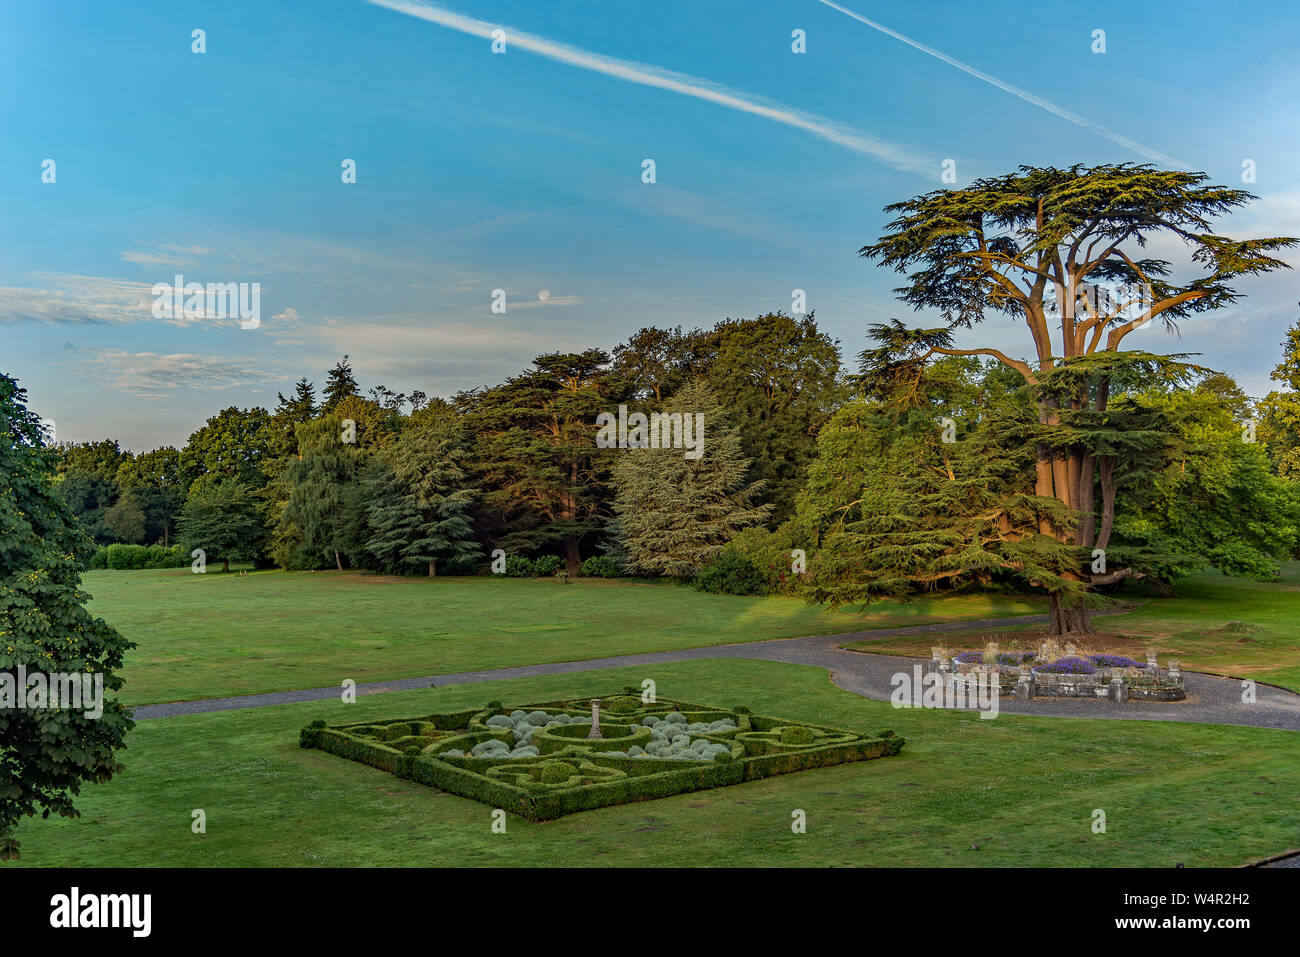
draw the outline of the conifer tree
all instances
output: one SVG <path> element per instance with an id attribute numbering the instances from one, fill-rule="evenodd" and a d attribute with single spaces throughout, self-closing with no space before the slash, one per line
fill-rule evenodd
<path id="1" fill-rule="evenodd" d="M 473 556 L 479 553 L 468 514 L 472 497 L 463 463 L 466 454 L 450 426 L 436 422 L 410 428 L 382 454 L 382 468 L 365 483 L 371 534 L 365 550 L 391 568 L 425 568 L 431 578 L 436 574 L 437 562 Z"/>
<path id="2" fill-rule="evenodd" d="M 615 457 L 611 472 L 617 535 L 633 568 L 646 574 L 691 578 L 738 530 L 765 521 L 773 506 L 753 504 L 762 487 L 762 480 L 745 484 L 751 461 L 743 456 L 739 431 L 728 423 L 722 407 L 706 385 L 695 381 L 683 387 L 668 404 L 666 412 L 703 421 L 702 457 L 688 459 L 683 448 L 639 448 L 610 450 Z"/>
<path id="3" fill-rule="evenodd" d="M 1297 244 L 1294 237 L 1239 239 L 1214 233 L 1214 219 L 1256 198 L 1242 190 L 1207 184 L 1206 174 L 1159 170 L 1147 165 L 1111 164 L 1063 169 L 1021 167 L 1016 173 L 981 179 L 964 188 L 938 190 L 886 207 L 898 216 L 875 243 L 861 247 L 860 255 L 906 275 L 905 285 L 896 290 L 909 306 L 938 309 L 948 326 L 932 329 L 881 328 L 886 340 L 869 363 L 877 377 L 918 370 L 932 356 L 992 356 L 1037 390 L 1039 429 L 1032 472 L 1040 511 L 1039 534 L 1076 549 L 1077 564 L 1048 588 L 1053 634 L 1091 633 L 1087 601 L 1089 589 L 1137 573 L 1137 569 L 1111 567 L 1098 578 L 1086 556 L 1109 545 L 1101 533 L 1117 489 L 1104 462 L 1115 436 L 1097 436 L 1103 447 L 1090 447 L 1085 432 L 1105 419 L 1114 375 L 1131 377 L 1150 367 L 1177 376 L 1173 358 L 1120 349 L 1124 338 L 1157 319 L 1172 332 L 1178 320 L 1237 301 L 1236 280 L 1287 267 L 1275 254 Z M 1032 350 L 1026 359 L 987 344 L 958 349 L 953 331 L 982 323 L 993 312 L 1022 319 Z M 1172 261 L 1142 257 L 1141 248 L 1157 237 L 1179 238 L 1188 247 L 1192 275 L 1175 281 Z M 1104 282 L 1119 285 L 1115 295 L 1097 295 Z"/>

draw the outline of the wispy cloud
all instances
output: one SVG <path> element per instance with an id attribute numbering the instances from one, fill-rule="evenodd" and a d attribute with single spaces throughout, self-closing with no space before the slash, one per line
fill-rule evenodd
<path id="1" fill-rule="evenodd" d="M 822 4 L 831 8 L 1000 89 L 1049 112 L 1064 120 L 1089 130 L 1131 150 L 1150 160 L 1190 169 L 1190 165 L 1131 139 L 1040 97 L 981 71 L 940 51 L 926 45 L 836 3 L 831 0 L 819 0 Z"/>
<path id="2" fill-rule="evenodd" d="M 121 258 L 125 261 L 147 266 L 193 266 L 197 265 L 198 260 L 167 253 L 130 250 L 122 253 Z"/>
<path id="3" fill-rule="evenodd" d="M 475 239 L 487 237 L 495 233 L 509 225 L 529 219 L 533 214 L 525 212 L 501 215 L 488 219 L 445 230 L 443 234 L 454 239 Z"/>
<path id="4" fill-rule="evenodd" d="M 118 324 L 151 319 L 153 300 L 151 283 L 69 274 L 40 274 L 34 278 L 43 285 L 39 287 L 0 287 L 0 324 L 27 321 L 54 324 Z"/>
<path id="5" fill-rule="evenodd" d="M 209 391 L 219 391 L 279 379 L 280 375 L 254 368 L 250 360 L 184 353 L 162 354 L 102 348 L 86 348 L 68 344 L 65 348 L 74 355 L 74 362 L 85 371 L 99 379 L 109 388 L 143 399 L 154 400 L 165 398 L 182 389 Z"/>
<path id="6" fill-rule="evenodd" d="M 123 252 L 121 258 L 126 261 L 146 266 L 166 266 L 170 267 L 195 266 L 199 263 L 196 257 L 212 254 L 214 249 L 197 245 L 185 245 L 136 242 L 134 246 L 150 248 L 136 248 Z"/>
<path id="7" fill-rule="evenodd" d="M 542 37 L 472 18 L 421 0 L 367 0 L 372 4 L 470 35 L 489 39 L 495 29 L 504 29 L 509 49 L 521 49 L 552 60 L 633 83 L 692 97 L 808 132 L 825 140 L 900 169 L 926 173 L 937 172 L 938 163 L 901 147 L 822 117 L 730 89 L 714 82 L 650 65 L 613 58 Z"/>

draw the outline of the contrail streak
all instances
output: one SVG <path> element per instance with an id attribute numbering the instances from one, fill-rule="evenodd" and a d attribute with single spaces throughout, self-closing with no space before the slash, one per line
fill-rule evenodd
<path id="1" fill-rule="evenodd" d="M 817 1 L 931 56 L 1074 124 L 1089 130 L 1152 160 L 1189 169 L 1190 165 L 1137 142 L 1035 95 L 996 78 L 935 49 L 925 45 L 870 19 L 829 0 Z"/>
<path id="2" fill-rule="evenodd" d="M 467 34 L 488 39 L 496 29 L 504 30 L 507 47 L 525 50 L 546 58 L 636 84 L 670 91 L 771 120 L 809 133 L 863 155 L 869 156 L 900 169 L 930 174 L 938 172 L 937 162 L 821 117 L 735 91 L 709 81 L 653 66 L 617 59 L 459 14 L 423 0 L 366 0 L 373 4 Z"/>

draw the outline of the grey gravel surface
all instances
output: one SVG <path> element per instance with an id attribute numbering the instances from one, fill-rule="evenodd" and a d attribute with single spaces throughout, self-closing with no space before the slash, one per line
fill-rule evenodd
<path id="1" fill-rule="evenodd" d="M 876 700 L 889 700 L 893 674 L 911 673 L 918 660 L 842 650 L 840 644 L 916 634 L 986 629 L 1044 622 L 1047 616 L 1035 615 L 899 628 L 835 635 L 773 640 L 497 669 L 357 684 L 357 696 L 438 686 L 702 659 L 747 658 L 815 666 L 829 670 L 832 683 L 854 693 Z M 1242 681 L 1184 671 L 1187 699 L 1181 702 L 1129 702 L 1120 706 L 1107 700 L 1037 698 L 1024 703 L 1004 696 L 999 702 L 1000 712 L 1058 717 L 1179 721 L 1300 730 L 1300 695 L 1257 683 L 1255 703 L 1242 703 Z M 222 698 L 140 706 L 133 708 L 137 720 L 196 714 L 338 698 L 341 686 Z"/>

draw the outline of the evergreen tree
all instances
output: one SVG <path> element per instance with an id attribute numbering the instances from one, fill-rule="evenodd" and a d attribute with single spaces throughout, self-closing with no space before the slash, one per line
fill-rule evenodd
<path id="1" fill-rule="evenodd" d="M 633 568 L 649 574 L 691 578 L 739 529 L 765 521 L 773 506 L 753 504 L 761 489 L 761 481 L 745 483 L 751 461 L 742 455 L 739 429 L 729 425 L 720 404 L 705 384 L 693 382 L 683 387 L 667 405 L 667 413 L 703 423 L 703 431 L 695 437 L 702 441 L 702 457 L 688 459 L 683 448 L 637 448 L 610 451 L 615 458 L 611 473 L 618 538 Z"/>
<path id="2" fill-rule="evenodd" d="M 341 401 L 348 397 L 360 395 L 359 385 L 353 375 L 349 360 L 349 355 L 345 355 L 328 374 L 324 391 L 322 411 L 327 412 L 333 412 Z"/>
<path id="3" fill-rule="evenodd" d="M 872 359 L 864 356 L 863 395 L 842 407 L 819 434 L 819 455 L 810 466 L 808 486 L 799 496 L 795 515 L 781 529 L 794 544 L 807 552 L 807 569 L 795 585 L 811 601 L 839 604 L 908 595 L 914 588 L 997 583 L 1021 576 L 1056 585 L 1074 564 L 1073 548 L 1038 533 L 1039 511 L 1050 506 L 1035 499 L 1032 478 L 1034 425 L 1033 398 L 1003 370 L 984 370 L 976 359 L 947 359 L 928 365 L 902 388 L 889 378 L 876 376 Z"/>
<path id="4" fill-rule="evenodd" d="M 530 551 L 556 543 L 562 547 L 569 574 L 577 575 L 581 562 L 580 544 L 584 537 L 604 530 L 604 470 L 596 455 L 596 416 L 617 404 L 608 370 L 609 355 L 594 348 L 578 354 L 545 354 L 534 359 L 534 368 L 491 389 L 458 395 L 467 431 L 474 435 L 474 485 L 481 489 L 490 516 L 487 534 L 508 549 Z"/>
<path id="5" fill-rule="evenodd" d="M 437 562 L 471 557 L 479 553 L 468 514 L 473 495 L 463 465 L 466 454 L 452 428 L 436 422 L 424 426 L 410 428 L 382 454 L 385 470 L 368 483 L 369 519 L 372 532 L 366 550 L 386 564 L 404 568 L 425 567 L 430 578 L 436 574 Z"/>
<path id="6" fill-rule="evenodd" d="M 298 458 L 297 427 L 311 421 L 317 411 L 313 384 L 304 377 L 298 380 L 291 396 L 277 395 L 277 406 L 271 417 L 269 448 L 261 464 L 266 483 L 258 493 L 266 525 L 269 530 L 268 552 L 273 561 L 281 568 L 298 568 L 304 564 L 301 536 L 295 524 L 282 520 L 291 491 L 285 474 L 291 461 Z"/>
<path id="7" fill-rule="evenodd" d="M 1158 318 L 1172 332 L 1178 319 L 1228 305 L 1240 297 L 1235 281 L 1288 266 L 1274 254 L 1298 244 L 1294 237 L 1274 237 L 1240 240 L 1213 232 L 1213 219 L 1254 199 L 1245 191 L 1207 184 L 1207 174 L 1160 170 L 1145 165 L 1111 164 L 1088 168 L 1022 168 L 1008 175 L 981 179 L 964 188 L 938 190 L 886 207 L 898 216 L 875 243 L 861 247 L 860 255 L 907 276 L 897 292 L 909 306 L 939 310 L 948 327 L 923 330 L 894 329 L 887 346 L 900 347 L 903 359 L 878 350 L 878 368 L 918 367 L 932 356 L 992 356 L 1038 390 L 1039 424 L 1033 470 L 1036 496 L 1044 506 L 1039 532 L 1086 554 L 1107 547 L 1095 534 L 1106 524 L 1097 507 L 1107 508 L 1101 458 L 1112 453 L 1087 446 L 1087 414 L 1104 421 L 1112 389 L 1111 370 L 1123 376 L 1151 365 L 1152 358 L 1119 348 L 1129 334 Z M 1100 580 L 1083 562 L 1049 588 L 1052 634 L 1091 633 L 1086 597 L 1090 587 L 1112 581 L 1127 570 L 1110 568 Z M 993 312 L 1022 319 L 1033 351 L 1028 361 L 987 345 L 956 349 L 953 331 L 981 323 Z M 1173 262 L 1141 256 L 1141 248 L 1157 238 L 1178 237 L 1189 248 L 1192 269 L 1175 282 Z M 1125 289 L 1103 295 L 1098 283 L 1122 283 Z M 1047 380 L 1074 387 L 1064 392 Z M 1074 367 L 1059 377 L 1053 370 Z"/>
<path id="8" fill-rule="evenodd" d="M 54 484 L 57 454 L 44 446 L 38 418 L 25 406 L 25 393 L 11 377 L 0 374 L 0 697 L 10 697 L 0 709 L 0 861 L 20 856 L 14 830 L 20 818 L 37 813 L 78 817 L 73 801 L 83 782 L 103 782 L 122 769 L 115 756 L 134 722 L 116 699 L 105 697 L 102 716 L 93 720 L 82 710 L 14 707 L 17 668 L 23 666 L 28 674 L 102 674 L 105 692 L 119 691 L 123 683 L 116 673 L 132 645 L 100 619 L 92 617 L 83 606 L 89 596 L 80 590 L 80 571 L 94 549 Z"/>

